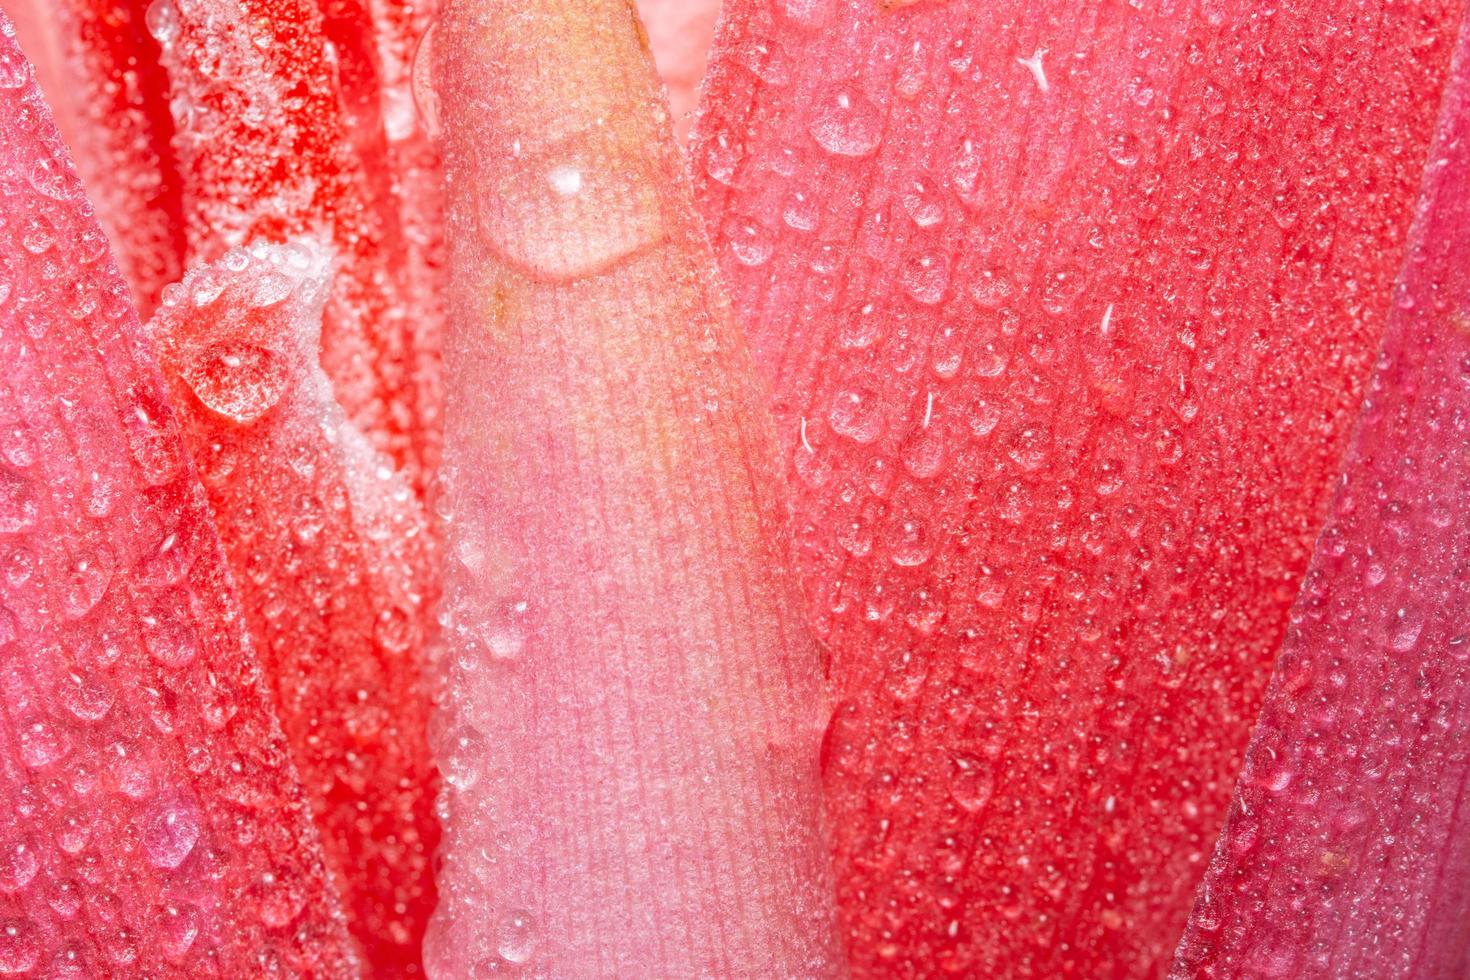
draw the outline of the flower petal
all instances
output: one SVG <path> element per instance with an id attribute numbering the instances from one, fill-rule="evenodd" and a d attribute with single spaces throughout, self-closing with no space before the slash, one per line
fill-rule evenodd
<path id="1" fill-rule="evenodd" d="M 768 421 L 742 339 L 727 310 L 634 15 L 624 0 L 579 3 L 464 0 L 447 6 L 437 37 L 446 127 L 451 273 L 446 454 L 453 516 L 449 526 L 450 697 L 439 755 L 447 783 L 441 901 L 424 954 L 430 976 L 462 976 L 520 965 L 530 976 L 838 976 L 842 970 L 818 814 L 819 666 L 785 578 Z"/>
<path id="2" fill-rule="evenodd" d="M 7 367 L 0 389 L 0 429 L 5 433 L 0 471 L 0 799 L 0 964 L 8 974 L 44 971 L 173 976 L 255 975 L 354 976 L 354 956 L 255 656 L 251 650 L 211 519 L 124 285 L 8 23 L 0 16 L 0 221 L 0 353 Z"/>
<path id="3" fill-rule="evenodd" d="M 698 95 L 698 89 L 706 69 L 708 54 L 720 8 L 719 0 L 638 0 L 639 13 L 646 30 L 650 48 L 660 75 L 665 85 L 676 136 L 681 143 L 686 142 Z"/>
<path id="4" fill-rule="evenodd" d="M 1257 727 L 1227 829 L 1217 848 L 1172 975 L 1186 977 L 1452 977 L 1469 971 L 1470 833 L 1464 803 L 1470 768 L 1470 584 L 1463 567 L 1470 550 L 1470 445 L 1465 432 L 1470 413 L 1470 28 L 1463 31 L 1396 306 L 1327 530 L 1323 532 Z"/>
<path id="5" fill-rule="evenodd" d="M 201 472 L 266 674 L 277 695 L 283 725 L 364 959 L 374 975 L 404 977 L 418 971 L 420 939 L 434 901 L 429 862 L 439 833 L 431 805 L 436 787 L 426 739 L 428 708 L 423 656 L 435 587 L 425 516 L 412 489 L 346 418 L 318 361 L 322 318 L 332 279 L 330 255 L 304 242 L 231 251 L 219 262 L 193 269 L 180 285 L 165 291 L 165 303 L 149 325 L 186 438 Z"/>
<path id="6" fill-rule="evenodd" d="M 701 205 L 759 362 L 774 385 L 780 438 L 793 486 L 801 579 L 840 700 L 829 730 L 826 786 L 855 970 L 863 976 L 1145 976 L 1165 968 L 1220 820 L 1383 324 L 1460 3 L 1388 7 L 1363 0 L 1307 0 L 1279 5 L 899 2 L 895 0 L 732 0 L 717 40 L 692 151 Z"/>
<path id="7" fill-rule="evenodd" d="M 323 335 L 324 365 L 350 418 L 420 486 L 427 482 L 424 467 L 433 454 L 435 408 L 418 400 L 435 385 L 415 372 L 434 370 L 435 360 L 411 355 L 415 335 L 407 271 L 400 258 L 400 229 L 381 159 L 364 153 L 385 147 L 382 132 L 363 136 L 360 113 L 365 112 L 361 62 L 350 59 L 346 95 L 326 34 L 326 23 L 311 0 L 207 0 L 185 4 L 157 0 L 170 14 L 162 50 L 175 101 L 183 106 L 175 133 L 175 149 L 184 177 L 190 261 L 213 261 L 229 247 L 261 239 L 280 241 L 311 236 L 333 246 L 343 262 L 327 304 Z"/>
<path id="8" fill-rule="evenodd" d="M 149 315 L 157 303 L 163 286 L 179 277 L 184 249 L 183 199 L 171 142 L 173 131 L 167 78 L 158 56 L 158 42 L 149 34 L 145 3 L 115 0 L 16 0 L 7 4 L 26 16 L 20 35 L 28 51 L 55 49 L 53 62 L 40 80 L 77 165 L 142 315 Z"/>

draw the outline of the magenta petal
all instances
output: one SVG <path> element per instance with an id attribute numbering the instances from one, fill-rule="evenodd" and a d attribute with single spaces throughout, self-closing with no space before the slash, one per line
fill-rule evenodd
<path id="1" fill-rule="evenodd" d="M 1470 371 L 1470 34 L 1462 34 L 1395 309 L 1329 524 L 1320 539 L 1236 792 L 1229 823 L 1216 851 L 1173 971 L 1174 977 L 1464 977 L 1470 969 L 1470 738 Z"/>
<path id="2" fill-rule="evenodd" d="M 0 972 L 6 975 L 351 977 L 357 969 L 335 896 L 325 881 L 321 852 L 250 644 L 208 511 L 127 291 L 7 21 L 0 15 L 0 361 L 0 671 Z"/>

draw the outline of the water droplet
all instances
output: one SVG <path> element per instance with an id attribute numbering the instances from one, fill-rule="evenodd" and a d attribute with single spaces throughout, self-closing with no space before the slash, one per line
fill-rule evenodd
<path id="1" fill-rule="evenodd" d="M 34 848 L 25 839 L 10 839 L 0 845 L 0 892 L 15 894 L 26 888 L 36 876 L 40 866 L 39 856 Z"/>
<path id="2" fill-rule="evenodd" d="M 257 420 L 277 404 L 291 384 L 290 368 L 283 356 L 269 349 L 247 344 L 227 343 L 212 346 L 181 368 L 180 374 L 202 403 L 213 412 L 241 424 L 248 424 Z"/>
<path id="3" fill-rule="evenodd" d="M 526 633 L 521 621 L 524 617 L 526 610 L 526 603 L 522 602 L 514 605 L 510 614 L 489 625 L 485 631 L 485 645 L 492 658 L 503 661 L 511 661 L 518 660 L 524 651 L 526 640 Z"/>
<path id="4" fill-rule="evenodd" d="M 198 638 L 182 607 L 176 610 L 168 608 L 168 603 L 164 602 L 141 618 L 144 644 L 150 656 L 162 666 L 177 670 L 187 666 L 195 660 L 199 651 Z"/>
<path id="5" fill-rule="evenodd" d="M 38 500 L 31 481 L 15 471 L 5 467 L 0 467 L 0 533 L 18 533 L 32 526 L 36 519 L 38 511 Z"/>
<path id="6" fill-rule="evenodd" d="M 19 50 L 12 49 L 0 52 L 0 89 L 13 90 L 22 87 L 29 80 L 31 68 Z"/>
<path id="7" fill-rule="evenodd" d="M 523 964 L 528 962 L 534 954 L 537 938 L 533 922 L 529 913 L 523 910 L 511 910 L 502 915 L 497 929 L 496 940 L 498 953 L 506 961 L 513 964 Z"/>
<path id="8" fill-rule="evenodd" d="M 193 850 L 200 834 L 199 816 L 195 807 L 183 801 L 171 800 L 161 804 L 147 817 L 142 838 L 143 847 L 148 863 L 157 868 L 171 870 L 179 867 Z"/>
<path id="9" fill-rule="evenodd" d="M 153 0 L 145 12 L 145 24 L 150 34 L 162 45 L 167 45 L 176 39 L 180 31 L 180 22 L 178 12 L 172 0 Z"/>
<path id="10" fill-rule="evenodd" d="M 717 182 L 728 186 L 732 184 L 741 158 L 739 149 L 729 138 L 726 133 L 722 132 L 708 143 L 706 150 L 705 165 L 707 174 Z"/>
<path id="11" fill-rule="evenodd" d="M 25 765 L 33 769 L 40 769 L 64 757 L 71 749 L 70 741 L 60 729 L 44 720 L 33 720 L 19 725 L 20 756 Z"/>
<path id="12" fill-rule="evenodd" d="M 66 201 L 75 194 L 78 184 L 77 178 L 67 165 L 53 158 L 44 158 L 37 161 L 32 168 L 29 175 L 29 182 L 33 189 L 44 196 L 59 201 Z"/>
<path id="13" fill-rule="evenodd" d="M 1009 301 L 1015 291 L 1014 283 L 1004 271 L 996 268 L 986 268 L 979 271 L 971 282 L 969 291 L 976 303 L 986 308 L 997 309 Z"/>
<path id="14" fill-rule="evenodd" d="M 63 879 L 47 889 L 47 904 L 57 916 L 63 919 L 70 919 L 75 916 L 82 906 L 82 890 L 76 881 L 69 879 Z"/>
<path id="15" fill-rule="evenodd" d="M 172 959 L 179 959 L 190 951 L 200 931 L 200 914 L 195 906 L 185 903 L 170 903 L 159 910 L 157 918 L 157 934 L 164 954 Z"/>
<path id="16" fill-rule="evenodd" d="M 21 919 L 9 919 L 0 922 L 0 974 L 9 975 L 26 974 L 34 968 L 40 958 L 41 946 L 33 928 L 28 921 Z"/>
<path id="17" fill-rule="evenodd" d="M 818 103 L 810 125 L 810 133 L 822 148 L 836 155 L 856 157 L 866 156 L 875 150 L 881 141 L 883 120 L 877 108 L 853 89 L 843 87 L 834 91 Z"/>
<path id="18" fill-rule="evenodd" d="M 790 227 L 798 231 L 812 231 L 817 225 L 817 211 L 815 205 L 810 196 L 797 190 L 789 196 L 783 212 L 783 220 Z"/>
<path id="19" fill-rule="evenodd" d="M 900 195 L 901 203 L 913 222 L 920 228 L 930 228 L 942 222 L 944 215 L 943 200 L 933 182 L 926 177 L 919 176 L 909 181 Z"/>
<path id="20" fill-rule="evenodd" d="M 936 425 L 918 427 L 908 438 L 901 449 L 902 462 L 906 469 L 917 479 L 930 479 L 942 471 L 945 457 L 944 439 L 940 428 Z"/>
<path id="21" fill-rule="evenodd" d="M 948 283 L 949 273 L 948 259 L 940 255 L 923 254 L 915 257 L 905 264 L 900 274 L 900 278 L 904 289 L 915 301 L 927 305 L 937 305 L 944 297 Z"/>
<path id="22" fill-rule="evenodd" d="M 1068 266 L 1053 271 L 1047 276 L 1043 288 L 1042 305 L 1050 313 L 1060 315 L 1069 310 L 1085 290 L 1085 281 L 1080 270 L 1074 267 Z"/>
<path id="23" fill-rule="evenodd" d="M 959 756 L 954 759 L 954 770 L 951 777 L 950 788 L 951 796 L 960 807 L 971 814 L 983 810 L 993 794 L 994 784 L 991 767 L 982 760 L 967 756 Z"/>
<path id="24" fill-rule="evenodd" d="M 203 308 L 213 303 L 222 293 L 225 287 L 225 279 L 208 266 L 197 268 L 189 277 L 187 281 L 191 303 L 197 308 Z"/>
<path id="25" fill-rule="evenodd" d="M 517 140 L 486 162 L 487 179 L 476 198 L 480 234 L 501 259 L 544 281 L 564 281 L 602 273 L 663 240 L 667 232 L 657 168 L 646 147 L 630 145 L 610 128 L 595 127 L 543 147 L 532 148 Z"/>
<path id="26" fill-rule="evenodd" d="M 62 589 L 63 613 L 71 619 L 81 618 L 94 608 L 106 592 L 111 581 L 113 570 L 113 562 L 109 551 L 102 549 L 94 553 L 74 560 L 66 571 Z"/>
<path id="27" fill-rule="evenodd" d="M 882 431 L 883 423 L 882 407 L 877 395 L 865 389 L 855 388 L 838 391 L 829 416 L 829 422 L 833 431 L 861 444 L 872 443 Z"/>
<path id="28" fill-rule="evenodd" d="M 479 780 L 488 745 L 483 735 L 472 726 L 464 725 L 453 730 L 446 738 L 443 750 L 440 755 L 442 771 L 447 783 L 462 791 L 472 788 Z"/>
<path id="29" fill-rule="evenodd" d="M 1109 140 L 1107 151 L 1109 158 L 1118 165 L 1124 167 L 1131 167 L 1137 164 L 1140 154 L 1140 141 L 1133 133 L 1117 133 Z"/>
<path id="30" fill-rule="evenodd" d="M 843 319 L 840 325 L 837 339 L 839 344 L 846 349 L 861 349 L 869 347 L 882 337 L 884 330 L 883 317 L 877 315 L 876 307 L 871 303 L 865 303 Z"/>
<path id="31" fill-rule="evenodd" d="M 438 25 L 437 20 L 427 28 L 417 44 L 411 61 L 410 78 L 413 100 L 427 135 L 433 140 L 440 134 L 440 101 L 433 77 L 434 48 Z"/>
<path id="32" fill-rule="evenodd" d="M 62 707 L 80 721 L 88 723 L 100 720 L 107 715 L 113 704 L 114 696 L 110 687 L 97 679 L 79 674 L 69 674 L 57 683 L 56 694 Z"/>
<path id="33" fill-rule="evenodd" d="M 419 632 L 412 612 L 398 604 L 384 608 L 378 615 L 374 624 L 374 636 L 378 645 L 384 652 L 394 655 L 402 655 L 414 647 L 419 637 Z"/>
<path id="34" fill-rule="evenodd" d="M 732 253 L 740 264 L 751 267 L 757 267 L 769 260 L 774 251 L 774 240 L 769 231 L 761 224 L 751 219 L 732 217 L 726 221 L 724 231 Z"/>
<path id="35" fill-rule="evenodd" d="M 932 554 L 932 546 L 927 528 L 921 521 L 913 517 L 904 517 L 894 522 L 888 535 L 887 550 L 893 564 L 903 567 L 917 567 L 928 561 Z"/>
<path id="36" fill-rule="evenodd" d="M 1400 610 L 1391 629 L 1390 642 L 1392 649 L 1403 654 L 1415 648 L 1423 628 L 1423 621 Z"/>
<path id="37" fill-rule="evenodd" d="M 261 921 L 267 926 L 274 929 L 282 929 L 291 924 L 300 913 L 305 899 L 289 882 L 278 875 L 268 872 L 251 888 L 251 895 Z"/>

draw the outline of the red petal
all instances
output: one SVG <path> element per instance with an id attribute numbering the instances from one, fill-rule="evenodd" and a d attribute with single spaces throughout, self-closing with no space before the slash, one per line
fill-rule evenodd
<path id="1" fill-rule="evenodd" d="M 27 16 L 20 33 L 29 51 L 54 49 L 41 81 L 91 197 L 140 310 L 146 317 L 157 304 L 162 286 L 179 278 L 184 247 L 183 199 L 171 142 L 173 131 L 167 78 L 159 59 L 158 43 L 149 35 L 144 18 L 145 3 L 108 0 L 19 0 L 15 5 Z"/>
<path id="2" fill-rule="evenodd" d="M 1460 4 L 1389 7 L 1358 0 L 1305 0 L 1281 5 L 879 2 L 875 0 L 734 0 L 716 45 L 693 153 L 703 208 L 759 360 L 772 380 L 795 503 L 801 577 L 841 700 L 828 732 L 827 781 L 844 911 L 858 975 L 1157 975 L 1176 941 L 1227 797 L 1383 321 Z"/>
<path id="3" fill-rule="evenodd" d="M 0 198 L 5 244 L 0 253 L 0 355 L 7 366 L 0 392 L 0 562 L 0 703 L 0 799 L 0 969 L 9 974 L 48 970 L 189 977 L 279 974 L 352 977 L 356 967 L 296 778 L 247 639 L 207 509 L 124 286 L 8 24 L 0 17 L 0 146 L 5 172 Z"/>
<path id="4" fill-rule="evenodd" d="M 415 335 L 408 268 L 403 265 L 399 231 L 381 158 L 385 141 L 380 133 L 361 134 L 368 100 L 360 51 L 336 54 L 328 48 L 324 20 L 310 0 L 211 0 L 175 7 L 171 0 L 158 0 L 169 13 L 155 33 L 164 38 L 163 50 L 175 100 L 184 108 L 174 141 L 185 181 L 189 247 L 193 259 L 215 260 L 226 247 L 252 241 L 315 237 L 334 246 L 343 264 L 328 302 L 323 340 L 324 364 L 350 417 L 421 486 L 437 439 L 431 428 L 436 409 L 419 401 L 434 385 L 415 372 L 432 369 L 434 362 L 409 356 Z M 333 59 L 341 59 L 347 86 L 340 89 Z"/>
<path id="5" fill-rule="evenodd" d="M 1323 532 L 1238 785 L 1229 824 L 1211 865 L 1173 974 L 1182 977 L 1455 977 L 1470 971 L 1470 933 L 1465 926 L 1470 884 L 1470 834 L 1464 806 L 1470 763 L 1470 582 L 1463 567 L 1470 552 L 1470 445 L 1465 432 L 1470 413 L 1470 63 L 1469 29 L 1462 34 L 1397 305 L 1328 528 Z"/>
<path id="6" fill-rule="evenodd" d="M 654 76 L 625 0 L 509 4 L 488 0 L 451 6 L 438 34 L 445 115 L 452 281 L 446 452 L 454 514 L 449 530 L 450 704 L 439 757 L 448 782 L 440 907 L 424 952 L 429 975 L 457 977 L 525 964 L 534 975 L 827 977 L 841 973 L 825 851 L 819 831 L 817 753 L 821 722 L 816 659 L 784 577 L 769 430 L 743 340 L 727 312 Z"/>
<path id="7" fill-rule="evenodd" d="M 187 439 L 201 470 L 262 662 L 281 705 L 282 722 L 344 897 L 351 926 L 375 975 L 401 977 L 418 972 L 418 945 L 434 899 L 428 864 L 439 833 L 431 806 L 435 785 L 425 737 L 429 700 L 423 688 L 423 653 L 433 592 L 426 524 L 413 491 L 346 418 L 318 361 L 323 307 L 332 282 L 329 255 L 301 244 L 231 251 L 220 263 L 193 269 L 182 285 L 165 291 L 165 303 L 150 325 Z"/>

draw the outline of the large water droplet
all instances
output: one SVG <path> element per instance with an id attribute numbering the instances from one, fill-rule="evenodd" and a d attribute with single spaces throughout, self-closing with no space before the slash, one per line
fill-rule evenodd
<path id="1" fill-rule="evenodd" d="M 658 174 L 644 147 L 628 147 L 609 131 L 599 127 L 538 149 L 524 147 L 519 139 L 486 166 L 490 176 L 477 199 L 480 230 L 487 243 L 503 259 L 538 279 L 564 281 L 601 273 L 664 239 L 666 231 Z"/>
<path id="2" fill-rule="evenodd" d="M 145 12 L 145 24 L 150 34 L 162 45 L 167 45 L 177 38 L 180 31 L 180 22 L 178 12 L 172 0 L 153 0 Z"/>
<path id="3" fill-rule="evenodd" d="M 836 155 L 856 157 L 865 156 L 874 151 L 881 141 L 883 121 L 878 109 L 859 93 L 847 86 L 835 90 L 817 104 L 810 125 L 810 133 L 822 148 Z"/>
<path id="4" fill-rule="evenodd" d="M 503 914 L 498 925 L 496 937 L 498 954 L 506 961 L 513 964 L 523 964 L 528 962 L 534 954 L 537 938 L 533 921 L 529 913 L 523 910 L 512 910 Z"/>
<path id="5" fill-rule="evenodd" d="M 865 389 L 855 388 L 838 391 L 828 418 L 833 431 L 861 444 L 871 443 L 880 435 L 883 425 L 882 407 L 877 395 Z"/>
<path id="6" fill-rule="evenodd" d="M 266 348 L 247 344 L 227 343 L 214 345 L 181 369 L 181 376 L 204 405 L 217 414 L 241 424 L 253 423 L 278 403 L 291 383 L 289 366 L 283 356 Z"/>

